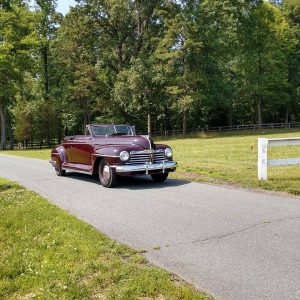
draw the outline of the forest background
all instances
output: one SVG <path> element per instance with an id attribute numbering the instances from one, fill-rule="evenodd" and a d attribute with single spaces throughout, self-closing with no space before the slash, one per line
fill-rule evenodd
<path id="1" fill-rule="evenodd" d="M 72 134 L 83 133 L 86 124 L 94 122 L 101 123 L 126 123 L 135 125 L 140 133 L 181 129 L 185 135 L 186 130 L 211 126 L 272 123 L 300 122 L 300 0 L 271 1 L 253 0 L 109 0 L 78 0 L 65 16 L 56 11 L 57 0 L 0 0 L 0 122 L 1 134 L 0 149 L 5 148 L 8 141 L 11 145 L 16 141 L 48 141 Z"/>

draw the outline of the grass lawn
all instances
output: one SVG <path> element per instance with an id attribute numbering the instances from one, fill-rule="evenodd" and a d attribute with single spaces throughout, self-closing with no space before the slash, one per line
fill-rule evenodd
<path id="1" fill-rule="evenodd" d="M 224 183 L 237 184 L 246 187 L 253 187 L 286 192 L 293 194 L 300 195 L 300 166 L 274 167 L 269 167 L 268 182 L 261 182 L 257 180 L 257 137 L 264 137 L 270 138 L 275 137 L 283 138 L 288 137 L 300 137 L 300 130 L 278 130 L 274 131 L 266 130 L 267 131 L 255 132 L 225 133 L 219 134 L 211 134 L 207 136 L 191 137 L 179 137 L 164 139 L 155 139 L 156 141 L 169 144 L 174 149 L 175 158 L 179 164 L 178 170 L 172 174 L 173 178 L 180 178 L 197 181 L 202 181 L 214 183 Z M 277 147 L 269 149 L 269 159 L 279 158 L 300 157 L 300 146 L 291 146 L 289 147 Z M 26 150 L 2 151 L 1 153 L 45 159 L 49 159 L 50 149 L 44 150 Z"/>
<path id="2" fill-rule="evenodd" d="M 39 149 L 35 150 L 8 150 L 0 151 L 0 154 L 6 154 L 16 156 L 32 158 L 43 159 L 47 160 L 50 159 L 50 155 L 51 149 Z"/>
<path id="3" fill-rule="evenodd" d="M 251 187 L 260 188 L 268 190 L 282 191 L 297 195 L 300 195 L 300 166 L 268 167 L 268 182 L 262 182 L 257 179 L 257 138 L 262 137 L 273 138 L 300 137 L 300 130 L 296 131 L 283 131 L 263 131 L 259 133 L 243 133 L 212 135 L 205 137 L 197 137 L 175 138 L 160 141 L 170 145 L 174 149 L 175 159 L 179 164 L 178 170 L 172 174 L 173 177 L 182 178 L 198 181 L 202 181 L 216 183 L 225 183 L 237 184 L 246 187 Z M 268 159 L 300 157 L 300 146 L 283 146 L 283 147 L 268 148 Z"/>
<path id="4" fill-rule="evenodd" d="M 204 294 L 196 291 L 191 287 L 160 268 L 148 264 L 145 258 L 138 252 L 111 240 L 86 223 L 80 221 L 63 210 L 51 204 L 40 196 L 12 182 L 0 178 L 0 299 L 127 299 L 209 299 Z"/>

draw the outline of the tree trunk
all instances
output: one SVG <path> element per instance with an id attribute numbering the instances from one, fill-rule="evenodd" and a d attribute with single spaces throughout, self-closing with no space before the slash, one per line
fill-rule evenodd
<path id="1" fill-rule="evenodd" d="M 6 145 L 6 120 L 5 111 L 3 107 L 0 107 L 0 119 L 1 135 L 0 146 L 0 150 L 4 150 Z"/>
<path id="2" fill-rule="evenodd" d="M 186 129 L 187 125 L 187 111 L 185 108 L 183 111 L 183 135 L 186 135 L 186 131 L 187 127 Z"/>
<path id="3" fill-rule="evenodd" d="M 59 145 L 61 142 L 62 138 L 61 129 L 59 129 L 57 137 Z"/>
<path id="4" fill-rule="evenodd" d="M 231 99 L 229 105 L 228 118 L 229 126 L 231 126 L 232 128 L 233 124 L 233 106 L 232 101 Z"/>
<path id="5" fill-rule="evenodd" d="M 13 150 L 14 146 L 14 136 L 12 126 L 12 119 L 10 114 L 8 114 L 8 130 L 10 145 L 10 150 Z"/>
<path id="6" fill-rule="evenodd" d="M 43 61 L 44 75 L 44 96 L 45 100 L 48 100 L 49 96 L 49 80 L 48 63 L 48 47 L 46 46 L 42 48 L 42 57 Z"/>
<path id="7" fill-rule="evenodd" d="M 123 69 L 122 68 L 123 60 L 123 44 L 121 41 L 118 45 L 118 62 L 119 70 Z"/>
<path id="8" fill-rule="evenodd" d="M 44 100 L 46 101 L 46 105 L 49 109 L 50 105 L 49 100 L 49 71 L 48 52 L 48 45 L 46 45 L 42 47 L 41 52 L 43 64 L 44 78 Z M 51 132 L 51 124 L 50 115 L 47 116 L 47 121 L 46 136 L 47 144 L 50 145 L 51 137 L 50 130 Z"/>
<path id="9" fill-rule="evenodd" d="M 10 144 L 10 150 L 13 150 L 14 148 L 14 140 L 15 142 L 14 137 L 13 131 L 11 126 L 9 126 L 9 130 Z"/>
<path id="10" fill-rule="evenodd" d="M 150 137 L 151 133 L 151 115 L 148 111 L 147 118 L 147 128 L 148 134 Z"/>
<path id="11" fill-rule="evenodd" d="M 285 127 L 288 128 L 289 120 L 289 106 L 286 107 L 285 118 Z"/>
<path id="12" fill-rule="evenodd" d="M 258 95 L 257 102 L 257 118 L 258 128 L 261 129 L 262 119 L 262 96 L 260 95 Z"/>
<path id="13" fill-rule="evenodd" d="M 262 107 L 263 97 L 261 91 L 263 84 L 263 74 L 264 74 L 263 70 L 262 57 L 262 44 L 261 40 L 259 40 L 258 51 L 258 86 L 257 105 L 257 118 L 258 128 L 261 129 L 262 119 Z"/>
<path id="14" fill-rule="evenodd" d="M 84 120 L 84 133 L 87 125 L 88 125 L 89 121 L 88 111 L 88 107 L 87 100 L 85 99 L 83 100 L 83 104 Z"/>
<path id="15" fill-rule="evenodd" d="M 169 122 L 170 117 L 169 116 L 169 112 L 168 105 L 165 105 L 164 108 L 164 130 L 166 135 L 168 131 L 168 130 L 172 127 L 168 125 L 170 125 Z"/>
<path id="16" fill-rule="evenodd" d="M 44 131 L 46 139 L 47 145 L 50 146 L 51 142 L 51 138 L 52 138 L 51 134 L 52 130 L 51 127 L 52 127 L 51 120 L 51 116 L 52 114 L 50 102 L 47 100 L 45 100 L 44 107 L 45 110 L 48 111 L 48 114 L 45 115 L 46 121 L 45 119 L 45 124 Z M 32 139 L 32 134 L 30 137 L 31 141 Z"/>

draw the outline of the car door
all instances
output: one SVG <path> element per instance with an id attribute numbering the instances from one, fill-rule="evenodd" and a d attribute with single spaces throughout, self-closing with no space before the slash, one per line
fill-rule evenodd
<path id="1" fill-rule="evenodd" d="M 78 136 L 74 139 L 74 143 L 71 146 L 71 151 L 72 163 L 74 163 L 84 165 L 91 165 L 92 163 L 92 154 L 94 149 L 93 142 L 91 137 L 82 136 Z"/>
<path id="2" fill-rule="evenodd" d="M 65 150 L 65 163 L 71 163 L 72 161 L 72 150 L 73 140 L 72 140 L 68 138 L 69 139 L 65 139 L 63 143 L 63 146 Z"/>

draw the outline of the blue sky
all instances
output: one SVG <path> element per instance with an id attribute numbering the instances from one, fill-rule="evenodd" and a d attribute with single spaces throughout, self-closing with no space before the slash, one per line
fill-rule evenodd
<path id="1" fill-rule="evenodd" d="M 57 11 L 60 12 L 65 15 L 69 10 L 69 6 L 75 6 L 76 3 L 75 0 L 57 0 Z M 34 1 L 35 0 L 31 0 L 29 1 L 30 5 L 33 5 Z"/>
<path id="2" fill-rule="evenodd" d="M 57 3 L 58 3 L 57 10 L 58 11 L 65 15 L 69 10 L 69 6 L 75 6 L 76 3 L 75 0 L 58 0 Z"/>

